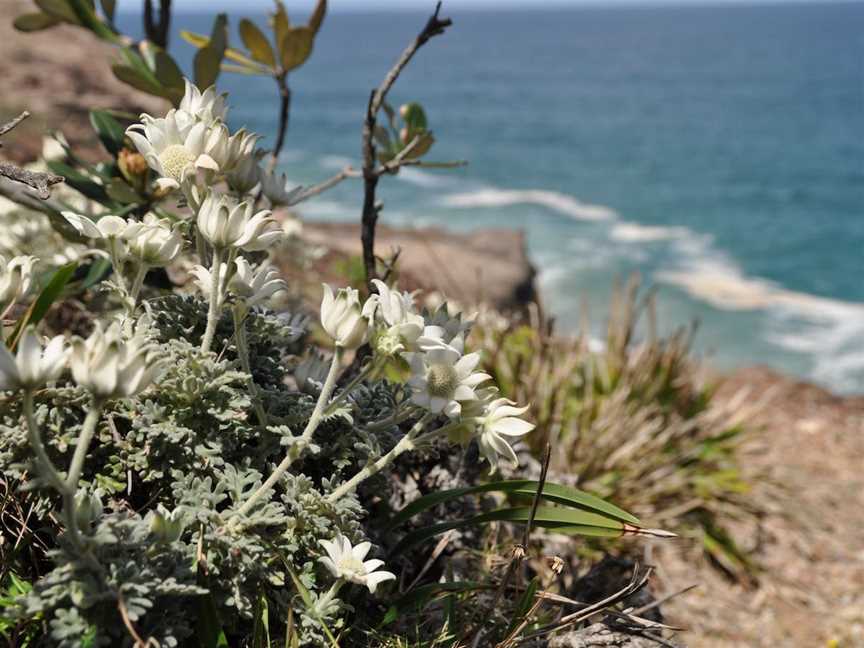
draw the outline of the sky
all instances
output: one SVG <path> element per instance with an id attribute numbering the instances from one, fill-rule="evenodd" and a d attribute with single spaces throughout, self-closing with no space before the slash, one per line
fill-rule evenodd
<path id="1" fill-rule="evenodd" d="M 444 0 L 444 10 L 469 9 L 518 8 L 527 9 L 546 6 L 562 7 L 571 6 L 683 5 L 756 4 L 775 0 Z M 334 12 L 373 9 L 427 10 L 434 7 L 434 0 L 329 0 L 329 10 Z M 269 8 L 273 6 L 272 0 L 174 0 L 175 11 L 202 9 L 210 10 L 254 7 Z M 300 11 L 308 9 L 314 4 L 314 0 L 286 0 L 287 8 Z M 119 0 L 118 5 L 121 10 L 140 10 L 140 0 Z M 808 0 L 814 3 L 829 2 L 833 0 Z"/>

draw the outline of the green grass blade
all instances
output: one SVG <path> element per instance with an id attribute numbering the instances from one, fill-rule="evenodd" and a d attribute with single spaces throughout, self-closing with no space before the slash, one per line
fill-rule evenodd
<path id="1" fill-rule="evenodd" d="M 509 480 L 488 483 L 476 486 L 435 492 L 420 498 L 405 507 L 390 520 L 388 529 L 392 529 L 402 524 L 419 513 L 435 506 L 467 495 L 495 491 L 519 495 L 532 496 L 536 493 L 538 482 L 533 480 Z M 636 517 L 600 498 L 585 492 L 566 486 L 547 482 L 544 486 L 542 498 L 562 505 L 602 514 L 617 520 L 638 526 L 640 522 Z"/>

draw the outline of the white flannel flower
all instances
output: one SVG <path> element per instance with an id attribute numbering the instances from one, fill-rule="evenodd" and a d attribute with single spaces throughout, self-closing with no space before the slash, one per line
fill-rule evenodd
<path id="1" fill-rule="evenodd" d="M 177 109 L 178 122 L 185 126 L 190 126 L 197 121 L 210 125 L 217 121 L 226 121 L 228 109 L 226 102 L 227 94 L 217 94 L 215 86 L 211 86 L 202 92 L 192 83 L 188 79 L 184 78 L 185 89 L 183 97 Z"/>
<path id="2" fill-rule="evenodd" d="M 211 298 L 212 286 L 212 275 L 209 269 L 200 265 L 194 265 L 190 272 L 195 278 L 195 282 L 202 293 L 208 300 Z M 226 275 L 228 267 L 227 263 L 222 262 L 219 267 L 219 277 L 223 279 Z"/>
<path id="3" fill-rule="evenodd" d="M 180 507 L 176 508 L 174 511 L 170 511 L 160 503 L 157 507 L 155 511 L 151 511 L 148 515 L 150 524 L 150 531 L 158 543 L 170 544 L 179 540 L 187 524 L 187 517 L 184 510 Z"/>
<path id="4" fill-rule="evenodd" d="M 478 353 L 463 355 L 464 347 L 464 339 L 460 334 L 448 344 L 441 342 L 429 346 L 421 352 L 405 354 L 413 373 L 407 384 L 413 389 L 412 402 L 435 414 L 443 413 L 452 418 L 460 417 L 463 402 L 476 401 L 475 387 L 492 378 L 487 374 L 474 371 L 481 359 Z"/>
<path id="5" fill-rule="evenodd" d="M 247 260 L 239 256 L 234 262 L 236 269 L 228 284 L 229 291 L 241 299 L 249 307 L 263 302 L 271 297 L 276 293 L 286 288 L 286 284 L 280 277 L 278 271 L 267 263 L 262 264 L 257 270 L 253 269 Z"/>
<path id="6" fill-rule="evenodd" d="M 160 175 L 159 186 L 164 189 L 178 188 L 187 177 L 196 173 L 198 169 L 213 171 L 219 171 L 219 165 L 211 154 L 213 150 L 218 148 L 227 137 L 227 128 L 223 131 L 200 121 L 189 126 L 182 118 L 178 120 L 176 110 L 172 109 L 164 118 L 154 118 L 145 114 L 141 116 L 141 123 L 130 126 L 126 132 L 150 167 Z"/>
<path id="7" fill-rule="evenodd" d="M 434 312 L 430 313 L 427 312 L 426 323 L 428 327 L 435 327 L 434 334 L 440 336 L 443 341 L 448 342 L 460 334 L 467 335 L 474 323 L 474 315 L 467 319 L 463 317 L 461 311 L 451 315 L 450 307 L 446 301 L 438 306 Z"/>
<path id="8" fill-rule="evenodd" d="M 259 163 L 259 157 L 256 153 L 240 159 L 231 171 L 227 174 L 226 179 L 228 184 L 232 190 L 240 194 L 250 193 L 259 183 L 262 173 Z"/>
<path id="9" fill-rule="evenodd" d="M 10 304 L 26 295 L 32 286 L 32 270 L 37 258 L 30 256 L 15 256 L 7 264 L 6 259 L 0 256 L 0 308 Z"/>
<path id="10" fill-rule="evenodd" d="M 363 561 L 371 548 L 371 543 L 363 542 L 353 547 L 348 539 L 339 533 L 332 541 L 321 540 L 320 544 L 325 548 L 327 555 L 318 559 L 332 573 L 334 577 L 367 587 L 373 595 L 379 584 L 386 581 L 396 579 L 395 574 L 385 571 L 375 571 L 380 567 L 384 565 L 384 561 L 377 559 Z"/>
<path id="11" fill-rule="evenodd" d="M 172 227 L 170 222 L 166 219 L 160 219 L 155 215 L 151 213 L 146 215 L 143 222 L 130 223 L 123 234 L 128 243 L 129 252 L 142 263 L 150 267 L 159 267 L 167 265 L 178 255 L 183 246 L 184 240 L 178 228 Z"/>
<path id="12" fill-rule="evenodd" d="M 368 323 L 363 314 L 358 291 L 350 287 L 342 288 L 334 295 L 332 288 L 328 284 L 323 284 L 324 292 L 320 311 L 322 327 L 338 346 L 345 348 L 355 348 L 363 344 L 366 338 Z"/>
<path id="13" fill-rule="evenodd" d="M 4 344 L 0 344 L 0 390 L 23 389 L 32 389 L 40 387 L 49 382 L 56 380 L 65 367 L 68 353 L 63 336 L 57 336 L 51 339 L 44 348 L 32 325 L 26 328 L 18 344 L 18 349 L 14 357 Z"/>
<path id="14" fill-rule="evenodd" d="M 86 340 L 79 337 L 74 338 L 69 362 L 73 377 L 78 385 L 86 389 L 99 398 L 119 398 L 132 396 L 144 390 L 155 378 L 161 367 L 161 362 L 154 345 L 140 331 L 130 338 L 126 338 L 122 334 L 119 323 L 115 322 L 105 329 L 97 322 L 94 330 Z"/>
<path id="15" fill-rule="evenodd" d="M 302 192 L 303 187 L 296 187 L 290 190 L 287 189 L 287 176 L 284 174 L 278 174 L 274 171 L 262 173 L 260 179 L 262 192 L 272 206 L 289 206 L 297 195 Z"/>
<path id="16" fill-rule="evenodd" d="M 269 210 L 263 210 L 253 214 L 253 202 L 247 201 L 237 204 L 225 195 L 212 192 L 203 201 L 198 211 L 197 220 L 198 228 L 202 235 L 214 248 L 221 249 L 230 247 L 241 248 L 248 251 L 264 250 L 283 237 L 282 232 Z"/>
<path id="17" fill-rule="evenodd" d="M 255 148 L 260 136 L 243 128 L 231 135 L 226 125 L 220 122 L 215 122 L 210 128 L 207 152 L 215 161 L 221 173 L 231 173 L 244 160 L 250 157 L 255 157 Z"/>
<path id="18" fill-rule="evenodd" d="M 95 220 L 85 215 L 79 214 L 69 211 L 60 212 L 68 222 L 83 236 L 90 239 L 101 239 L 110 240 L 122 237 L 129 223 L 124 218 L 114 215 L 106 215 Z"/>
<path id="19" fill-rule="evenodd" d="M 386 357 L 406 350 L 414 350 L 417 342 L 424 330 L 424 318 L 416 312 L 412 294 L 390 289 L 382 280 L 374 279 L 373 283 L 379 292 L 370 296 L 364 305 L 363 313 L 375 327 L 373 335 L 373 345 L 377 351 Z"/>
<path id="20" fill-rule="evenodd" d="M 482 402 L 482 408 L 476 417 L 477 425 L 475 432 L 480 452 L 490 465 L 490 472 L 495 472 L 500 457 L 508 461 L 514 468 L 518 466 L 518 460 L 515 453 L 507 439 L 515 440 L 534 430 L 534 425 L 520 418 L 530 407 L 516 407 L 514 402 L 504 398 L 491 398 Z"/>

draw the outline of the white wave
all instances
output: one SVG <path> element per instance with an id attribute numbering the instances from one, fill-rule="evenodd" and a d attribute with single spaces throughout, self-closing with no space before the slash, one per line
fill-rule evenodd
<path id="1" fill-rule="evenodd" d="M 319 166 L 326 169 L 331 169 L 340 170 L 352 164 L 353 160 L 345 156 L 330 154 L 325 154 L 320 157 L 318 161 Z"/>
<path id="2" fill-rule="evenodd" d="M 658 272 L 655 276 L 657 281 L 677 286 L 693 297 L 722 310 L 763 311 L 769 315 L 769 329 L 764 337 L 768 342 L 789 351 L 806 355 L 812 364 L 809 373 L 809 378 L 843 392 L 861 392 L 864 384 L 864 303 L 843 301 L 788 289 L 761 278 L 746 276 L 741 269 L 723 254 L 707 248 L 705 241 L 685 240 L 682 248 L 693 256 L 684 260 L 680 270 Z"/>
<path id="3" fill-rule="evenodd" d="M 408 183 L 424 187 L 438 187 L 447 185 L 452 183 L 452 178 L 448 178 L 442 175 L 438 175 L 420 170 L 415 168 L 407 167 L 402 167 L 395 177 Z"/>
<path id="4" fill-rule="evenodd" d="M 621 241 L 628 242 L 647 242 L 660 241 L 685 238 L 693 236 L 693 232 L 684 227 L 649 226 L 627 221 L 622 221 L 613 226 L 610 233 L 611 238 Z"/>
<path id="5" fill-rule="evenodd" d="M 452 194 L 443 198 L 444 205 L 463 208 L 480 207 L 497 207 L 524 204 L 533 204 L 542 206 L 577 220 L 586 221 L 609 221 L 617 219 L 617 213 L 609 207 L 581 202 L 573 196 L 548 190 L 510 190 L 491 188 L 485 188 L 474 191 Z"/>

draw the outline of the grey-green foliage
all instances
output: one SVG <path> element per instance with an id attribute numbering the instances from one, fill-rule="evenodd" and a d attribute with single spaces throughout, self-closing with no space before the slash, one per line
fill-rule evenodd
<path id="1" fill-rule="evenodd" d="M 118 600 L 122 600 L 137 633 L 171 647 L 196 633 L 201 604 L 212 605 L 226 632 L 248 634 L 259 597 L 266 596 L 271 617 L 285 619 L 291 606 L 302 642 L 310 644 L 325 642 L 321 624 L 307 611 L 290 578 L 289 565 L 315 598 L 324 592 L 333 580 L 316 562 L 320 541 L 342 533 L 356 541 L 366 536 L 360 522 L 364 512 L 353 495 L 328 503 L 322 491 L 393 442 L 386 430 L 378 436 L 355 428 L 346 408 L 325 420 L 316 435 L 315 445 L 288 475 L 243 518 L 243 525 L 229 530 L 224 521 L 263 482 L 312 411 L 314 397 L 287 387 L 285 377 L 286 359 L 296 351 L 304 321 L 255 310 L 247 320 L 251 352 L 273 423 L 265 430 L 254 424 L 244 373 L 239 372 L 227 326 L 217 332 L 217 343 L 226 347 L 220 355 L 201 353 L 197 346 L 207 306 L 192 298 L 154 299 L 149 305 L 166 362 L 158 387 L 133 398 L 113 401 L 106 411 L 85 465 L 84 480 L 102 503 L 79 526 L 95 562 L 77 554 L 63 536 L 47 557 L 54 565 L 16 610 L 22 618 L 44 618 L 53 643 L 60 646 L 115 646 L 130 642 L 128 630 L 119 623 Z M 87 408 L 86 394 L 76 387 L 42 389 L 37 395 L 36 416 L 56 465 L 67 465 Z M 17 403 L 12 399 L 0 405 L 0 468 L 8 478 L 27 480 L 30 454 Z M 355 392 L 352 411 L 369 420 L 383 416 L 399 394 L 385 382 Z M 156 506 L 180 513 L 183 531 L 178 538 L 166 538 L 154 522 Z M 329 630 L 339 629 L 342 603 L 338 601 L 327 608 Z M 42 489 L 43 512 L 51 511 L 52 490 Z"/>

